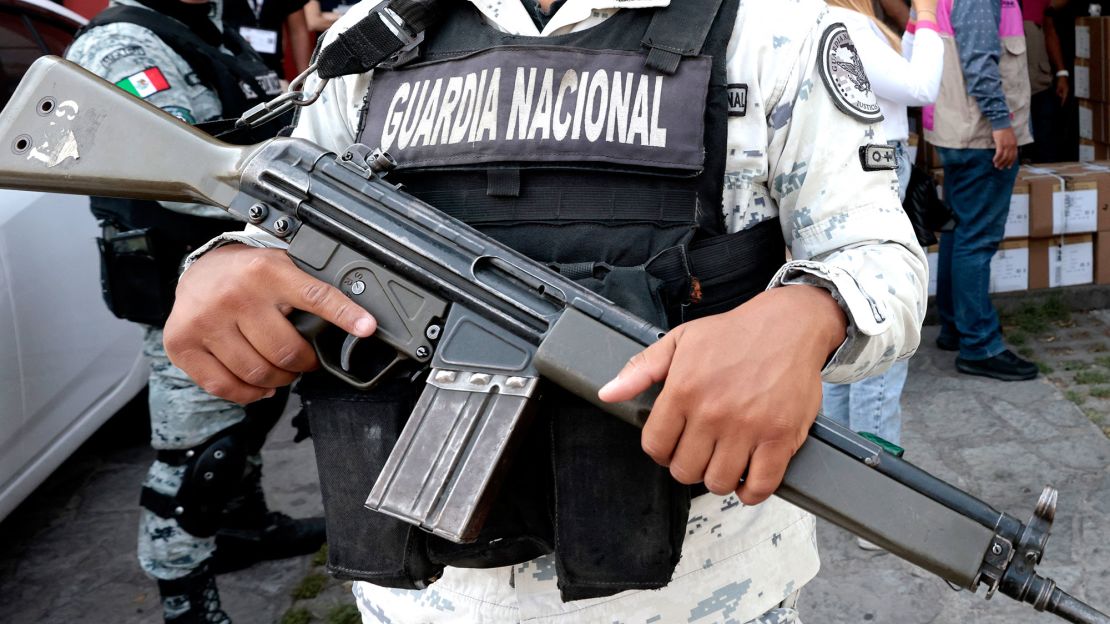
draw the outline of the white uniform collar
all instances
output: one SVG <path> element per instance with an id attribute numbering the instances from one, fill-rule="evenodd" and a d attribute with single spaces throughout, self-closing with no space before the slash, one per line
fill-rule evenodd
<path id="1" fill-rule="evenodd" d="M 560 8 L 541 33 L 537 28 L 528 11 L 520 0 L 470 0 L 494 25 L 510 34 L 520 36 L 549 36 L 567 27 L 585 21 L 594 16 L 594 11 L 612 12 L 618 9 L 643 8 L 666 6 L 670 4 L 670 0 L 569 0 Z"/>

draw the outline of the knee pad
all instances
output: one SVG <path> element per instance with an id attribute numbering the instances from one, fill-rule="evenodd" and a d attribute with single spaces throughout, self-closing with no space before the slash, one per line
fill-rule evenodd
<path id="1" fill-rule="evenodd" d="M 176 495 L 168 496 L 147 487 L 143 488 L 140 502 L 143 507 L 163 518 L 176 520 L 185 532 L 198 537 L 209 537 L 215 534 L 219 526 L 221 514 L 244 475 L 247 459 L 247 443 L 241 427 L 233 427 L 218 434 L 201 445 L 187 450 L 158 451 L 157 460 L 172 466 L 185 468 L 181 485 Z"/>

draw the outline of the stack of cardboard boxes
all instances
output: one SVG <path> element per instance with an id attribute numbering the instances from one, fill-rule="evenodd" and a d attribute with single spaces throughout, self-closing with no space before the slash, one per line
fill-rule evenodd
<path id="1" fill-rule="evenodd" d="M 1090 284 L 1110 284 L 1110 161 L 1054 164 L 1023 167 L 1016 182 L 1003 242 L 991 265 L 990 292 L 1005 292 Z M 937 251 L 936 247 L 928 249 L 931 272 L 930 294 L 936 294 Z"/>
<path id="2" fill-rule="evenodd" d="M 1080 161 L 1110 160 L 1110 17 L 1082 17 L 1077 20 L 1076 35 L 1076 53 L 1074 83 L 1075 95 L 1079 101 L 1080 147 Z"/>

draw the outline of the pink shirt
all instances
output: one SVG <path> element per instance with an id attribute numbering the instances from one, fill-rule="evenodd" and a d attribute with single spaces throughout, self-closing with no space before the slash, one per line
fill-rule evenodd
<path id="1" fill-rule="evenodd" d="M 1043 21 L 1045 12 L 1052 0 L 1024 0 L 1023 7 L 1023 14 L 1024 20 L 1033 22 L 1040 26 Z"/>

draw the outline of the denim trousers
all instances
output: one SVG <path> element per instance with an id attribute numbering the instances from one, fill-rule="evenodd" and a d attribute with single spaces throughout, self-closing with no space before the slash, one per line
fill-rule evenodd
<path id="1" fill-rule="evenodd" d="M 1019 168 L 1016 164 L 1005 170 L 996 169 L 993 164 L 994 150 L 938 148 L 945 173 L 944 190 L 946 201 L 957 218 L 957 223 L 952 232 L 943 233 L 940 243 L 936 301 L 941 321 L 940 340 L 955 342 L 958 338 L 960 357 L 969 360 L 984 360 L 1004 351 L 998 315 L 989 297 L 991 261 L 1003 238 L 1012 192 Z"/>
<path id="2" fill-rule="evenodd" d="M 902 429 L 900 399 L 908 372 L 908 360 L 896 362 L 886 372 L 849 384 L 823 384 L 822 414 L 855 432 L 869 432 L 895 444 L 900 443 Z M 904 200 L 910 177 L 911 165 L 905 153 L 903 142 L 891 140 L 890 145 L 896 149 L 897 174 L 899 185 L 899 198 Z"/>

